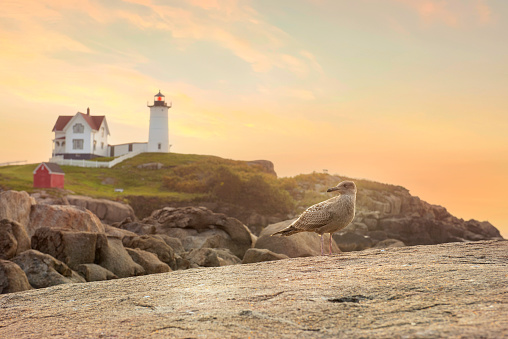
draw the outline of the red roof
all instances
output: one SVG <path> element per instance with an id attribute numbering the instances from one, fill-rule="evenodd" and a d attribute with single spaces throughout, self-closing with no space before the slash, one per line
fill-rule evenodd
<path id="1" fill-rule="evenodd" d="M 39 168 L 43 166 L 45 166 L 48 170 L 49 173 L 52 174 L 64 175 L 64 172 L 58 164 L 49 162 L 43 162 L 37 166 L 33 172 L 33 174 L 36 174 Z"/>
<path id="2" fill-rule="evenodd" d="M 93 130 L 99 130 L 100 127 L 105 117 L 106 116 L 96 116 L 88 115 L 80 112 L 76 113 L 81 115 L 88 124 Z M 62 131 L 69 122 L 74 116 L 59 116 L 54 126 L 52 131 Z"/>

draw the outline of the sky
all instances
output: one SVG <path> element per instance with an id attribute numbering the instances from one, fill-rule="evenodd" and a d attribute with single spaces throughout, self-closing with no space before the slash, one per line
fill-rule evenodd
<path id="1" fill-rule="evenodd" d="M 159 89 L 173 105 L 169 112 L 170 143 L 172 152 L 214 155 L 237 160 L 272 160 L 279 177 L 326 170 L 330 173 L 404 186 L 413 194 L 430 203 L 440 205 L 459 218 L 489 221 L 508 238 L 508 37 L 508 1 L 492 0 L 107 0 L 1 0 L 0 9 L 0 163 L 13 161 L 42 162 L 51 158 L 54 123 L 59 115 L 70 115 L 90 109 L 92 115 L 105 115 L 111 132 L 110 144 L 148 141 L 149 107 Z"/>

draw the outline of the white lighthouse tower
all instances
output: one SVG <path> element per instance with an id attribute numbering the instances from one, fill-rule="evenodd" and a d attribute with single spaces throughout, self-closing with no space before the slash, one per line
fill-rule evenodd
<path id="1" fill-rule="evenodd" d="M 154 103 L 151 107 L 149 104 L 150 110 L 149 135 L 147 151 L 150 152 L 156 152 L 169 153 L 169 147 L 170 149 L 169 140 L 168 117 L 168 111 L 171 107 L 171 103 L 168 105 L 165 101 L 165 97 L 160 91 L 154 97 Z"/>

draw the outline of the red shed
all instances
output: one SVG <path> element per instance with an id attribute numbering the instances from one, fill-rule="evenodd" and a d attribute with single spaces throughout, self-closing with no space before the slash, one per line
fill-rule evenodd
<path id="1" fill-rule="evenodd" d="M 33 187 L 40 188 L 64 188 L 64 172 L 58 164 L 54 163 L 45 163 L 43 162 L 34 170 L 33 175 Z"/>

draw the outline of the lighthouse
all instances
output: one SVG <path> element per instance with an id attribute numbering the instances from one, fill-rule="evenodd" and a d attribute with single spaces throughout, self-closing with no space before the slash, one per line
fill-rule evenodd
<path id="1" fill-rule="evenodd" d="M 150 109 L 149 136 L 147 150 L 149 152 L 154 152 L 169 153 L 169 147 L 170 149 L 169 140 L 168 117 L 168 111 L 171 107 L 171 103 L 168 105 L 165 100 L 165 96 L 159 91 L 154 97 L 154 101 L 153 105 L 147 105 Z"/>

